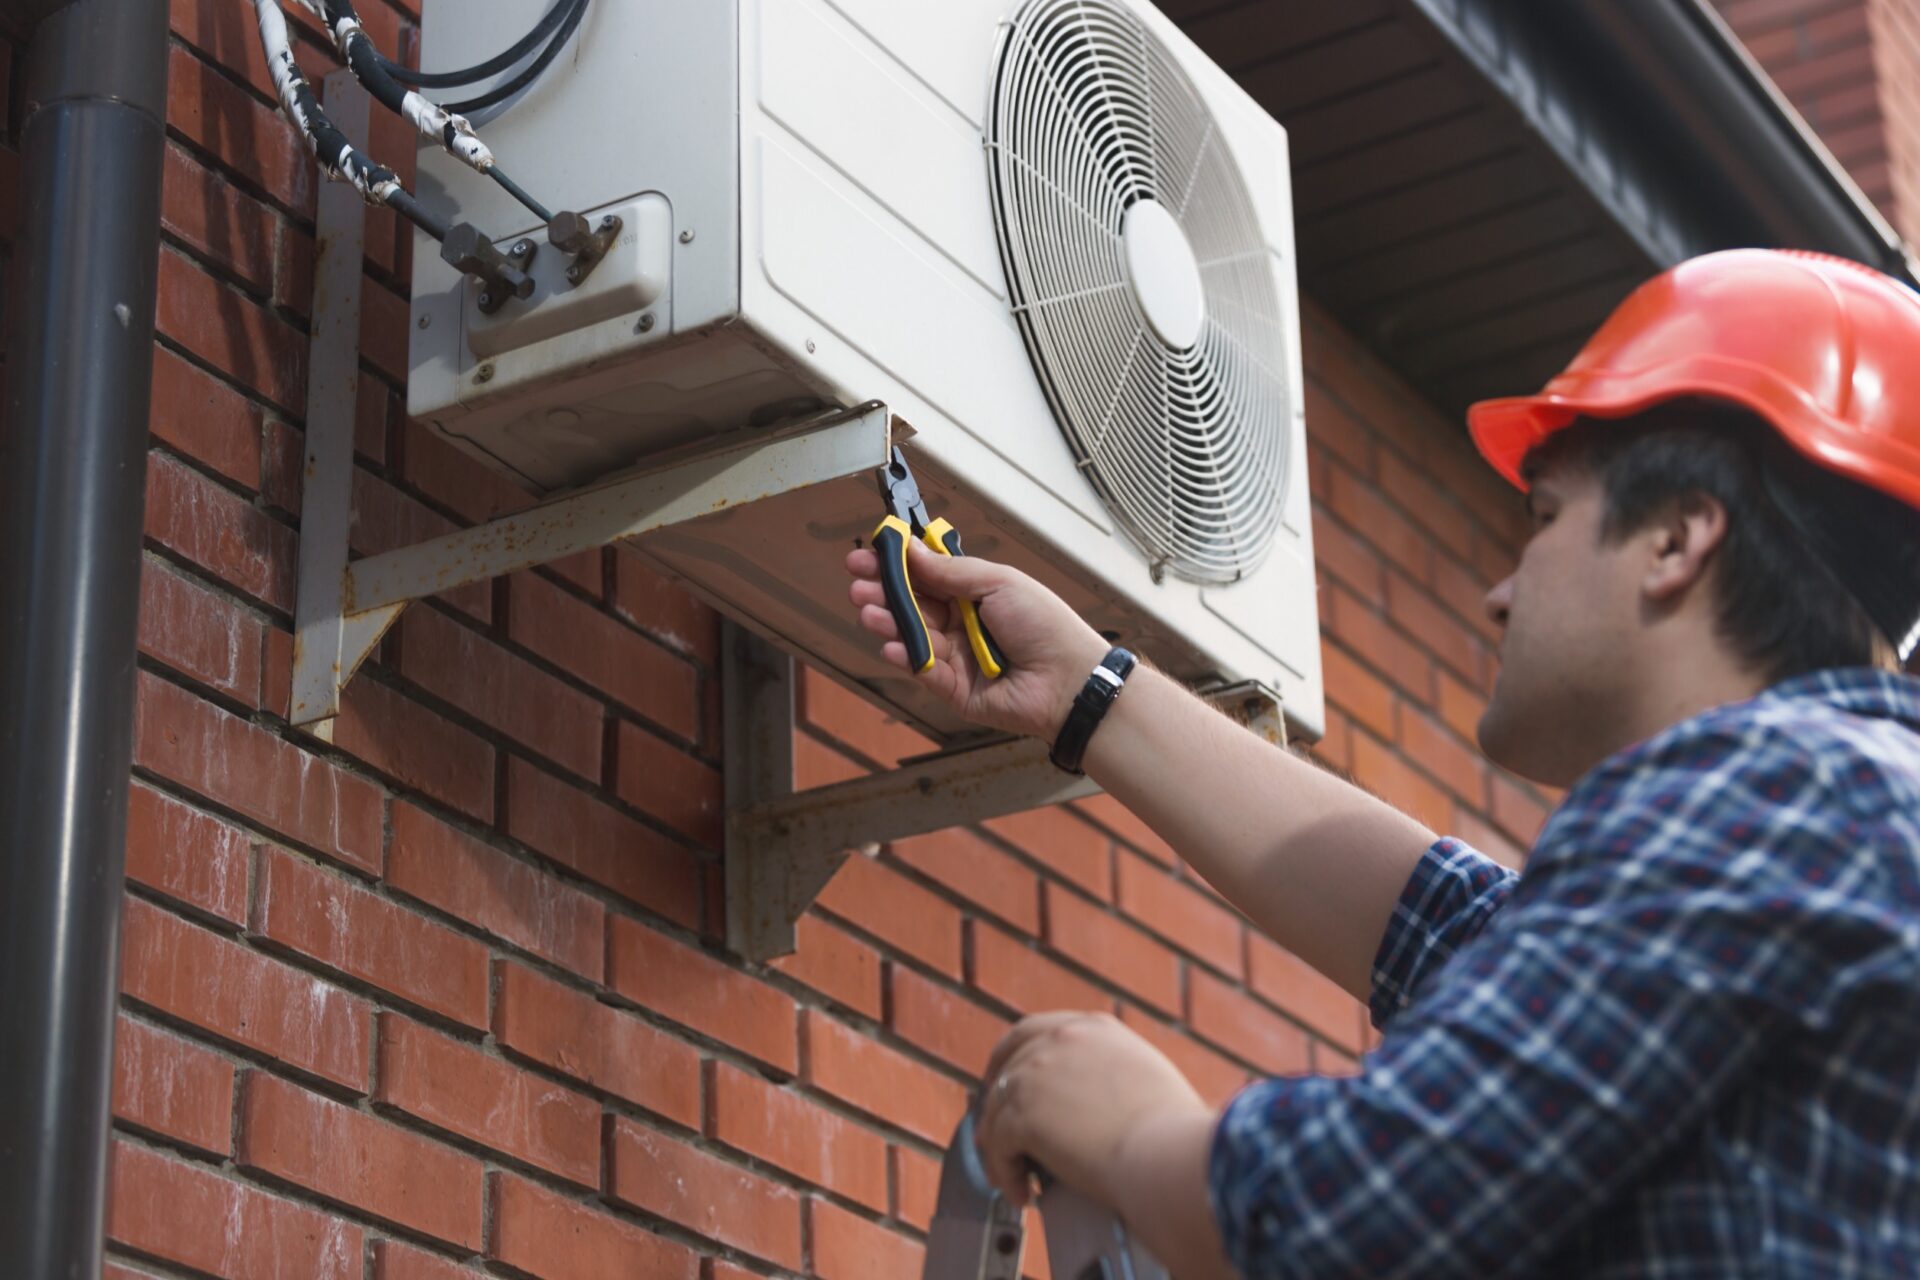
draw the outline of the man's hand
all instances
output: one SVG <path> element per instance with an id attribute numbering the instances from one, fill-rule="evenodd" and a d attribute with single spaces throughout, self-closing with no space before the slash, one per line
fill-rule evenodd
<path id="1" fill-rule="evenodd" d="M 1017 1024 L 998 1045 L 986 1069 L 986 1101 L 976 1133 L 989 1181 L 1018 1204 L 1027 1202 L 1029 1171 L 1035 1165 L 1106 1205 L 1120 1204 L 1129 1142 L 1146 1124 L 1181 1115 L 1211 1118 L 1212 1113 L 1180 1071 L 1161 1052 L 1109 1014 L 1061 1013 L 1034 1015 Z"/>
<path id="2" fill-rule="evenodd" d="M 1052 741 L 1090 671 L 1108 651 L 1108 643 L 1053 593 L 1017 569 L 975 557 L 946 558 L 913 541 L 909 542 L 909 574 L 930 633 L 935 665 L 917 678 L 936 689 L 957 712 L 978 724 Z M 884 640 L 882 656 L 903 670 L 907 664 L 897 625 L 886 607 L 875 552 L 863 547 L 848 554 L 846 564 L 854 579 L 848 593 L 866 629 Z M 959 613 L 947 603 L 959 597 L 976 601 L 981 619 L 1007 659 L 1008 670 L 996 680 L 985 677 L 974 664 Z"/>

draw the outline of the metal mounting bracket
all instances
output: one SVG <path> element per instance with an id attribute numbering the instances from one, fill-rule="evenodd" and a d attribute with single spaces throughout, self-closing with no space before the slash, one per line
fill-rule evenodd
<path id="1" fill-rule="evenodd" d="M 450 589 L 514 572 L 720 510 L 882 467 L 887 459 L 894 425 L 886 405 L 874 402 L 764 429 L 747 427 L 498 519 L 371 557 L 349 561 L 349 541 L 365 205 L 350 187 L 335 182 L 320 192 L 298 585 L 290 719 L 326 740 L 339 710 L 341 689 L 409 603 Z M 347 71 L 327 77 L 329 110 L 350 138 L 365 138 L 367 98 Z"/>
<path id="2" fill-rule="evenodd" d="M 1005 739 L 905 760 L 889 771 L 796 793 L 791 785 L 795 678 L 792 657 L 743 628 L 729 624 L 723 635 L 722 686 L 725 741 L 727 938 L 729 948 L 750 961 L 764 962 L 795 950 L 795 925 L 852 851 L 876 849 L 881 843 L 1095 795 L 1101 789 L 1089 779 L 1065 774 L 1049 762 L 1046 744 L 1030 739 Z M 1279 693 L 1256 681 L 1197 691 L 1208 701 L 1276 745 L 1286 745 Z"/>

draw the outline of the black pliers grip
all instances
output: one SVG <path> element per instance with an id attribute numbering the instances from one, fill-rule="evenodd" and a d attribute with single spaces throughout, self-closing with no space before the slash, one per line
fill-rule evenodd
<path id="1" fill-rule="evenodd" d="M 871 535 L 886 603 L 900 633 L 910 670 L 919 673 L 930 669 L 934 661 L 930 633 L 912 587 L 908 566 L 907 541 L 916 538 L 938 555 L 964 556 L 959 531 L 944 517 L 931 520 L 901 449 L 894 447 L 889 464 L 878 471 L 879 486 L 889 511 Z M 980 618 L 976 603 L 962 598 L 953 602 L 960 612 L 976 664 L 987 678 L 998 678 L 1009 665 Z"/>

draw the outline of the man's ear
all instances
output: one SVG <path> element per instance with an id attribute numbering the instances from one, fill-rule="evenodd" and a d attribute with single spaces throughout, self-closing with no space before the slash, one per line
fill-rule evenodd
<path id="1" fill-rule="evenodd" d="M 1726 539 L 1728 518 L 1725 506 L 1714 496 L 1695 490 L 1678 497 L 1647 531 L 1650 553 L 1642 589 L 1648 600 L 1665 603 L 1675 601 L 1706 575 L 1713 555 Z"/>

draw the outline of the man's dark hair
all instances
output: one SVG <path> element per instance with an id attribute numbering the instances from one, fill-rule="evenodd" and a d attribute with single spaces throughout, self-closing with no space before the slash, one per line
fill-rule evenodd
<path id="1" fill-rule="evenodd" d="M 1743 408 L 1717 401 L 1686 399 L 1663 404 L 1628 419 L 1579 419 L 1529 451 L 1521 470 L 1530 478 L 1550 468 L 1597 476 L 1604 488 L 1603 542 L 1614 543 L 1643 530 L 1692 493 L 1712 496 L 1727 510 L 1728 531 L 1711 568 L 1718 632 L 1739 656 L 1771 683 L 1827 668 L 1888 664 L 1890 648 L 1907 642 L 1920 610 L 1920 511 L 1805 459 L 1768 424 Z"/>

